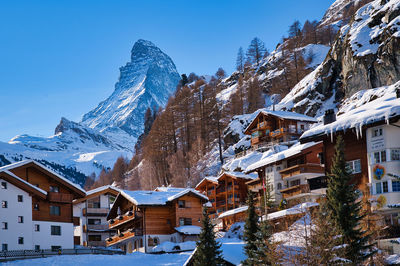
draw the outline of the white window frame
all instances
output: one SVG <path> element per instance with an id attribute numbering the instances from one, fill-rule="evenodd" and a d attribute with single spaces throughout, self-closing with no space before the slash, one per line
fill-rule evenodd
<path id="1" fill-rule="evenodd" d="M 356 159 L 356 160 L 347 161 L 346 164 L 347 167 L 351 170 L 351 174 L 355 174 L 363 172 L 362 171 L 361 161 L 360 159 Z M 356 171 L 356 162 L 359 162 L 359 171 Z"/>
<path id="2" fill-rule="evenodd" d="M 396 148 L 398 149 L 390 149 L 390 161 L 400 161 L 400 148 Z M 398 159 L 392 159 L 394 158 L 394 154 L 396 154 L 395 157 L 396 155 Z"/>
<path id="3" fill-rule="evenodd" d="M 376 151 L 371 154 L 371 158 L 373 163 L 376 164 L 386 162 L 387 160 L 388 159 L 386 150 L 379 150 L 381 151 Z M 383 161 L 383 155 L 382 157 L 383 153 L 385 155 Z M 374 155 L 379 155 L 377 156 Z"/>
<path id="4" fill-rule="evenodd" d="M 383 128 L 381 127 L 373 129 L 372 130 L 372 138 L 374 138 L 379 137 L 383 135 Z"/>

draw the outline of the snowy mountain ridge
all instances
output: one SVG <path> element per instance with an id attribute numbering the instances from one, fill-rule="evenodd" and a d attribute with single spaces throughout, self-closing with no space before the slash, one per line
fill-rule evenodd
<path id="1" fill-rule="evenodd" d="M 52 168 L 80 185 L 84 185 L 85 177 L 93 173 L 99 174 L 102 168 L 108 169 L 112 168 L 117 158 L 121 156 L 130 159 L 133 155 L 137 137 L 143 132 L 144 116 L 147 108 L 156 108 L 165 106 L 169 96 L 173 94 L 180 78 L 175 66 L 170 57 L 164 53 L 150 41 L 138 40 L 134 45 L 131 51 L 131 61 L 124 66 L 120 68 L 120 77 L 111 96 L 99 104 L 98 107 L 83 116 L 82 122 L 77 123 L 62 117 L 55 129 L 54 135 L 47 137 L 36 137 L 25 134 L 16 136 L 7 143 L 0 142 L 0 165 L 6 164 L 25 159 L 34 159 Z"/>

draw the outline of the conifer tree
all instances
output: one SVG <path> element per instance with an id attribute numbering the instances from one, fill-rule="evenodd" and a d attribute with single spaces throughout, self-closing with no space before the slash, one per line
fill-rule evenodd
<path id="1" fill-rule="evenodd" d="M 194 266 L 214 266 L 223 264 L 222 250 L 220 250 L 221 244 L 215 240 L 215 234 L 213 230 L 214 226 L 212 224 L 207 212 L 207 208 L 203 208 L 202 228 L 201 232 L 199 236 L 199 240 L 197 243 L 197 248 L 195 253 L 193 262 Z"/>
<path id="2" fill-rule="evenodd" d="M 361 262 L 369 255 L 365 253 L 369 247 L 367 244 L 369 236 L 361 229 L 360 224 L 363 218 L 361 214 L 362 202 L 357 200 L 359 195 L 355 188 L 355 185 L 351 183 L 352 177 L 350 170 L 346 167 L 346 163 L 344 155 L 344 142 L 342 136 L 337 137 L 335 149 L 335 153 L 327 190 L 327 206 L 333 223 L 341 235 L 341 241 L 346 247 L 345 255 L 347 259 L 351 260 L 355 265 Z"/>
<path id="3" fill-rule="evenodd" d="M 236 63 L 236 67 L 237 71 L 240 71 L 238 72 L 243 73 L 244 69 L 245 59 L 243 49 L 241 46 L 238 51 Z"/>
<path id="4" fill-rule="evenodd" d="M 247 216 L 244 229 L 244 238 L 246 242 L 244 249 L 245 249 L 245 253 L 247 257 L 242 263 L 244 265 L 259 265 L 259 252 L 258 248 L 261 240 L 260 237 L 258 223 L 258 217 L 255 210 L 254 201 L 254 196 L 252 191 L 249 191 L 248 195 L 247 204 L 248 205 Z"/>
<path id="5" fill-rule="evenodd" d="M 266 51 L 265 47 L 264 42 L 259 39 L 260 38 L 255 37 L 251 42 L 248 48 L 247 53 L 247 57 L 250 62 L 259 65 L 260 62 L 263 57 L 263 56 Z"/>

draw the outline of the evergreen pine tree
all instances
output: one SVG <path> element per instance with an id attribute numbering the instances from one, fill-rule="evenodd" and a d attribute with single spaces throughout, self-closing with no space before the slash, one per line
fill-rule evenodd
<path id="1" fill-rule="evenodd" d="M 337 137 L 335 149 L 335 153 L 327 190 L 327 206 L 333 223 L 342 237 L 342 244 L 345 244 L 346 248 L 345 254 L 347 259 L 351 260 L 353 264 L 358 264 L 364 260 L 369 255 L 365 253 L 369 247 L 367 244 L 369 236 L 361 229 L 360 224 L 363 218 L 361 214 L 362 202 L 357 200 L 359 196 L 354 184 L 351 183 L 352 178 L 352 174 L 346 166 L 346 163 L 344 155 L 344 142 L 342 136 Z"/>
<path id="2" fill-rule="evenodd" d="M 247 257 L 242 263 L 244 265 L 259 265 L 259 252 L 258 248 L 261 240 L 259 231 L 258 222 L 258 217 L 255 210 L 254 201 L 254 196 L 252 191 L 248 192 L 247 206 L 248 204 L 247 217 L 244 229 L 244 239 L 246 243 L 244 249 L 245 249 L 245 253 Z"/>
<path id="3" fill-rule="evenodd" d="M 214 266 L 223 264 L 222 250 L 220 250 L 221 244 L 215 240 L 215 234 L 213 230 L 214 227 L 211 222 L 208 215 L 206 207 L 203 209 L 202 228 L 201 232 L 199 236 L 199 240 L 197 243 L 197 248 L 194 257 L 193 266 Z"/>

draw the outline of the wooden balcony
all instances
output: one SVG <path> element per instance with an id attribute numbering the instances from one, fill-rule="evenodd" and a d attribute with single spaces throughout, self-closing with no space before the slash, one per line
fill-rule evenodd
<path id="1" fill-rule="evenodd" d="M 319 174 L 323 175 L 325 172 L 324 167 L 318 164 L 299 164 L 301 165 L 297 165 L 287 168 L 286 168 L 280 171 L 280 174 L 282 178 L 283 179 L 295 176 L 302 174 L 310 173 L 311 174 Z"/>
<path id="2" fill-rule="evenodd" d="M 294 186 L 284 189 L 280 190 L 280 191 L 282 194 L 283 198 L 290 198 L 290 197 L 304 193 L 310 193 L 309 185 L 307 184 L 301 184 L 303 185 L 298 185 Z"/>
<path id="3" fill-rule="evenodd" d="M 125 215 L 121 215 L 115 218 L 116 219 L 111 219 L 109 222 L 109 229 L 115 228 L 122 224 L 142 217 L 141 213 L 135 212 L 137 213 L 131 212 L 129 212 L 129 213 Z"/>
<path id="4" fill-rule="evenodd" d="M 73 197 L 73 195 L 71 194 L 62 193 L 54 192 L 48 192 L 47 197 L 48 200 L 52 202 L 65 203 L 72 203 Z"/>
<path id="5" fill-rule="evenodd" d="M 85 240 L 84 245 L 84 246 L 95 247 L 106 247 L 106 241 L 88 241 L 86 242 Z"/>
<path id="6" fill-rule="evenodd" d="M 83 216 L 107 216 L 109 209 L 107 208 L 84 208 L 82 211 Z"/>
<path id="7" fill-rule="evenodd" d="M 95 232 L 108 231 L 109 229 L 109 225 L 107 224 L 101 224 L 97 225 L 83 225 L 83 232 Z"/>
<path id="8" fill-rule="evenodd" d="M 131 229 L 129 230 L 128 230 L 119 234 L 109 238 L 106 241 L 106 245 L 109 246 L 113 245 L 117 243 L 131 238 L 137 236 L 142 236 L 143 234 L 143 233 L 142 229 Z"/>

